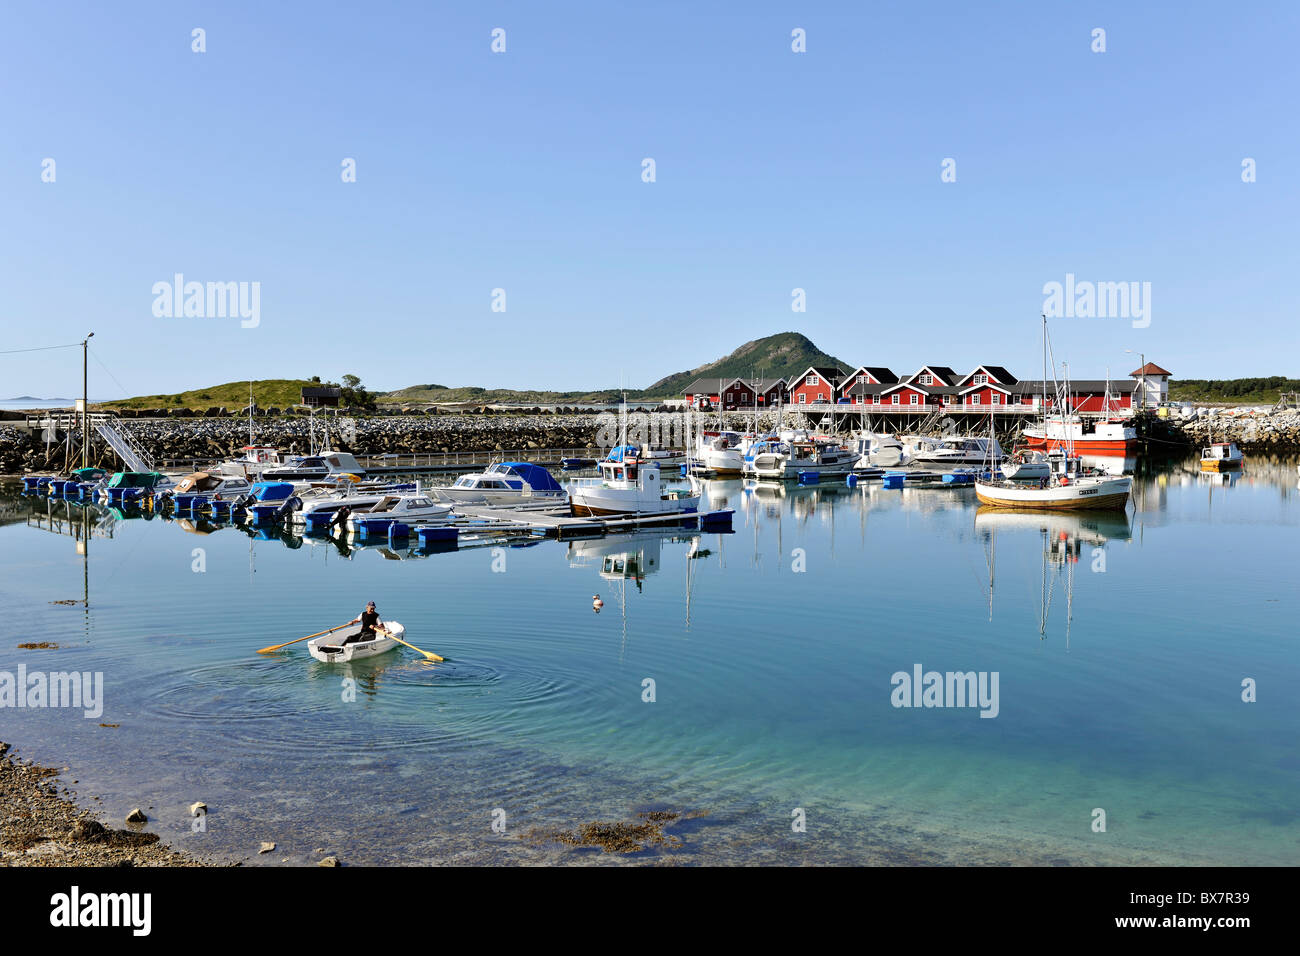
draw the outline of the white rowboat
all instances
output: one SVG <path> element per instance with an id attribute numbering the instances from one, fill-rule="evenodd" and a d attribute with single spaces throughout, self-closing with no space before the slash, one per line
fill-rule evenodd
<path id="1" fill-rule="evenodd" d="M 404 626 L 394 621 L 388 621 L 383 624 L 384 631 L 378 631 L 374 640 L 343 644 L 348 638 L 360 633 L 362 626 L 359 622 L 307 642 L 308 651 L 315 659 L 328 663 L 347 662 L 372 657 L 389 652 L 400 646 L 399 642 L 385 635 L 385 631 L 398 638 L 405 638 Z"/>

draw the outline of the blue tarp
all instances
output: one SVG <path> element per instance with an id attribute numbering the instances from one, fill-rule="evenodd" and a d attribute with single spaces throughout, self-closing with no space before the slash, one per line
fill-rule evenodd
<path id="1" fill-rule="evenodd" d="M 513 470 L 530 485 L 534 491 L 561 491 L 562 487 L 549 472 L 545 467 L 527 462 L 504 462 L 503 465 Z"/>
<path id="2" fill-rule="evenodd" d="M 255 501 L 264 502 L 285 500 L 293 494 L 294 487 L 291 483 L 285 482 L 262 481 L 254 483 L 251 489 L 251 493 Z"/>
<path id="3" fill-rule="evenodd" d="M 639 450 L 637 446 L 629 445 L 622 445 L 614 447 L 605 460 L 620 462 L 624 460 L 625 453 L 628 457 L 639 458 Z"/>

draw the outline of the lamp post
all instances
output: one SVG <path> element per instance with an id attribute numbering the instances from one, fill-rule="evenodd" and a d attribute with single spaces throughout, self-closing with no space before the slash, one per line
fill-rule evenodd
<path id="1" fill-rule="evenodd" d="M 1140 399 L 1141 404 L 1140 411 L 1145 411 L 1145 405 L 1146 390 L 1145 383 L 1145 358 L 1143 352 L 1136 352 L 1140 355 L 1139 381 L 1141 390 Z M 1125 349 L 1126 354 L 1135 354 L 1133 349 Z"/>
<path id="2" fill-rule="evenodd" d="M 94 335 L 92 330 L 82 342 L 83 352 L 83 389 L 82 412 L 82 468 L 88 467 L 88 375 L 87 371 L 88 339 Z"/>

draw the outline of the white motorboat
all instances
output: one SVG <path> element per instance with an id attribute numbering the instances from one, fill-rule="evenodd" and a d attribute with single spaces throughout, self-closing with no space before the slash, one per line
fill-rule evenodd
<path id="1" fill-rule="evenodd" d="M 328 663 L 342 663 L 376 656 L 392 651 L 401 645 L 391 637 L 405 638 L 404 626 L 395 621 L 385 621 L 382 631 L 376 631 L 375 639 L 350 643 L 343 643 L 350 637 L 359 635 L 362 625 L 357 623 L 306 642 L 312 658 Z"/>
<path id="2" fill-rule="evenodd" d="M 626 515 L 653 515 L 697 512 L 700 500 L 700 494 L 664 490 L 661 483 L 660 466 L 653 462 L 642 462 L 625 454 L 622 460 L 605 460 L 600 463 L 601 477 L 592 479 L 578 479 L 571 483 L 569 492 L 572 512 L 575 516 Z"/>
<path id="3" fill-rule="evenodd" d="M 1020 481 L 1045 479 L 1051 475 L 1051 466 L 1047 455 L 1041 451 L 1033 449 L 1016 449 L 1001 462 L 1000 470 L 1004 478 Z"/>
<path id="4" fill-rule="evenodd" d="M 347 530 L 356 532 L 361 529 L 363 521 L 380 519 L 412 525 L 444 519 L 451 513 L 453 506 L 434 501 L 427 493 L 386 495 L 373 505 L 351 508 L 344 522 Z"/>
<path id="5" fill-rule="evenodd" d="M 502 462 L 491 465 L 485 472 L 459 476 L 451 487 L 430 489 L 442 501 L 468 503 L 505 504 L 547 501 L 562 502 L 566 496 L 564 489 L 545 467 L 527 462 Z"/>
<path id="6" fill-rule="evenodd" d="M 996 463 L 1002 460 L 1003 450 L 996 438 L 978 437 L 973 436 L 961 438 L 930 438 L 921 436 L 913 440 L 911 451 L 911 460 L 916 463 L 930 465 L 977 465 L 992 460 Z"/>
<path id="7" fill-rule="evenodd" d="M 868 471 L 883 467 L 893 467 L 908 464 L 911 459 L 902 442 L 895 435 L 864 430 L 855 434 L 848 447 L 860 456 L 854 467 L 858 471 Z"/>
<path id="8" fill-rule="evenodd" d="M 739 433 L 731 431 L 724 431 L 714 435 L 701 435 L 696 448 L 696 457 L 702 467 L 717 476 L 738 476 L 742 473 L 744 464 L 744 453 L 741 446 L 743 439 Z"/>
<path id="9" fill-rule="evenodd" d="M 364 477 L 365 471 L 351 454 L 343 452 L 326 451 L 315 455 L 296 456 L 263 470 L 260 476 L 263 480 L 301 482 L 327 479 L 335 476 L 350 475 Z"/>
<path id="10" fill-rule="evenodd" d="M 848 475 L 861 456 L 832 442 L 823 442 L 808 438 L 798 438 L 794 440 L 768 440 L 755 443 L 745 458 L 743 475 L 761 478 L 790 479 L 797 478 L 801 472 L 815 472 L 822 478 Z"/>
<path id="11" fill-rule="evenodd" d="M 252 482 L 242 475 L 205 472 L 195 472 L 177 482 L 174 486 L 163 493 L 163 499 L 172 501 L 178 508 L 189 507 L 199 503 L 214 500 L 225 500 L 242 497 L 252 489 Z"/>
<path id="12" fill-rule="evenodd" d="M 305 526 L 319 520 L 318 516 L 328 516 L 332 525 L 341 511 L 346 514 L 373 506 L 393 493 L 392 489 L 358 492 L 345 488 L 338 490 L 322 489 L 305 491 L 294 495 L 288 500 L 288 522 L 295 526 Z"/>

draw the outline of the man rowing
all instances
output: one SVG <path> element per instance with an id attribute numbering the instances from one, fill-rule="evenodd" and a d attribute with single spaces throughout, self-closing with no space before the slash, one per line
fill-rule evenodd
<path id="1" fill-rule="evenodd" d="M 377 629 L 382 629 L 383 625 L 378 613 L 374 602 L 370 601 L 363 612 L 350 623 L 354 624 L 358 623 L 362 625 L 359 633 L 346 639 L 344 644 L 375 640 Z"/>

